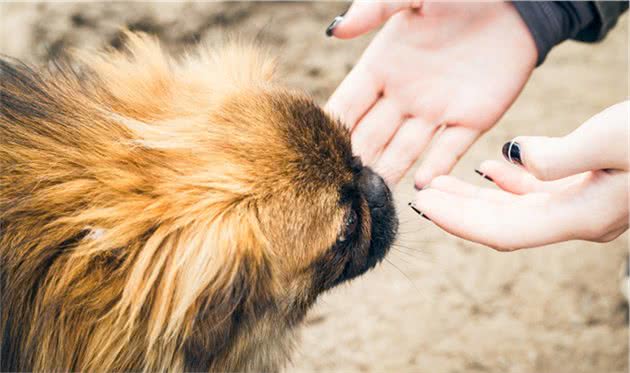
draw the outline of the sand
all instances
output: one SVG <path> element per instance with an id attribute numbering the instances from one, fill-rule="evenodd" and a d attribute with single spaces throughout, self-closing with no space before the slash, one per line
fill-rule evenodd
<path id="1" fill-rule="evenodd" d="M 287 371 L 458 372 L 624 372 L 628 371 L 628 340 L 627 307 L 619 290 L 619 269 L 627 253 L 628 235 L 606 244 L 575 242 L 504 254 L 454 238 L 411 212 L 405 204 L 414 196 L 409 174 L 395 191 L 402 222 L 399 245 L 381 266 L 349 284 L 325 294 L 308 316 L 299 346 Z M 48 3 L 0 4 L 0 53 L 41 64 L 67 47 L 99 47 L 120 44 L 119 29 L 124 26 L 158 34 L 170 50 L 180 53 L 200 41 L 211 43 L 231 33 L 259 40 L 280 57 L 282 79 L 289 85 L 309 92 L 322 104 L 352 66 L 370 39 L 370 35 L 351 41 L 337 41 L 323 37 L 326 25 L 348 5 L 341 3 L 232 3 L 160 4 L 56 4 Z M 628 15 L 601 45 L 589 45 L 567 42 L 555 49 L 542 68 L 537 69 L 521 96 L 503 119 L 468 152 L 453 172 L 456 176 L 476 184 L 492 186 L 472 172 L 482 160 L 500 157 L 500 145 L 517 135 L 564 135 L 597 111 L 628 97 Z"/>

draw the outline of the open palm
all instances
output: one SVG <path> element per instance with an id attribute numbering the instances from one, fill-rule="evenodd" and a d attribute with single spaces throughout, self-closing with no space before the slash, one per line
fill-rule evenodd
<path id="1" fill-rule="evenodd" d="M 509 107 L 521 91 L 535 65 L 537 54 L 534 42 L 526 26 L 510 3 L 426 3 L 416 9 L 409 8 L 411 4 L 355 3 L 334 31 L 335 37 L 350 38 L 366 32 L 390 18 L 368 47 L 356 65 L 330 98 L 326 109 L 341 118 L 352 131 L 353 147 L 364 163 L 370 165 L 391 184 L 398 182 L 433 140 L 433 145 L 415 175 L 416 187 L 426 186 L 434 176 L 449 172 L 457 161 L 479 136 L 492 127 Z"/>

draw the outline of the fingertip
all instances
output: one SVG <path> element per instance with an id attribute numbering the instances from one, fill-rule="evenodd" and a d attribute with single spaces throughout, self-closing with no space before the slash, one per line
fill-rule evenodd
<path id="1" fill-rule="evenodd" d="M 512 140 L 508 160 L 535 176 L 538 180 L 545 181 L 553 180 L 570 175 L 569 170 L 574 168 L 572 164 L 577 160 L 570 156 L 574 155 L 564 138 L 531 136 L 519 136 Z"/>
<path id="2" fill-rule="evenodd" d="M 421 169 L 419 169 L 416 173 L 414 177 L 415 187 L 420 190 L 421 190 L 427 186 L 428 186 L 431 181 L 433 176 L 432 173 L 427 170 Z"/>
<path id="3" fill-rule="evenodd" d="M 335 37 L 341 39 L 347 39 L 356 37 L 364 34 L 378 27 L 386 21 L 395 13 L 402 10 L 410 8 L 413 4 L 407 1 L 390 3 L 391 2 L 365 2 L 355 1 L 348 10 L 341 15 L 335 18 L 326 31 L 326 35 Z"/>
<path id="4" fill-rule="evenodd" d="M 507 142 L 502 146 L 502 153 L 504 158 L 511 163 L 523 166 L 521 151 L 521 143 L 515 139 Z"/>
<path id="5" fill-rule="evenodd" d="M 427 201 L 426 195 L 430 194 L 428 187 L 424 186 L 426 187 L 420 189 L 416 188 L 417 192 L 414 197 L 412 201 L 408 204 L 411 209 L 416 213 L 427 220 L 432 221 L 432 220 L 427 214 L 427 209 L 431 206 L 426 203 Z"/>
<path id="6" fill-rule="evenodd" d="M 343 20 L 339 20 L 337 25 L 334 25 L 334 19 L 332 24 L 330 25 L 334 28 L 330 32 L 328 28 L 326 31 L 326 35 L 329 37 L 334 37 L 337 39 L 351 39 L 359 35 L 357 32 L 353 32 L 343 25 Z"/>
<path id="7" fill-rule="evenodd" d="M 334 25 L 335 19 L 331 25 L 333 28 L 329 33 L 328 28 L 326 34 L 329 38 L 333 36 L 338 39 L 351 39 L 358 36 L 368 31 L 364 31 L 360 28 L 352 24 L 346 17 L 343 17 L 338 20 L 336 25 Z M 335 18 L 336 20 L 339 16 Z"/>
<path id="8" fill-rule="evenodd" d="M 505 164 L 501 162 L 493 160 L 485 160 L 477 167 L 476 171 L 483 176 L 491 179 L 491 181 L 495 181 L 497 175 L 501 173 L 502 167 L 505 167 Z"/>
<path id="9" fill-rule="evenodd" d="M 497 170 L 502 164 L 501 162 L 494 160 L 485 160 L 480 163 L 478 170 L 482 171 L 483 173 L 488 174 Z"/>
<path id="10" fill-rule="evenodd" d="M 338 28 L 344 19 L 344 15 L 342 12 L 342 14 L 335 17 L 326 29 L 324 34 L 328 37 L 330 37 L 334 36 L 339 38 L 339 35 L 336 35 L 337 28 Z"/>
<path id="11" fill-rule="evenodd" d="M 367 27 L 364 26 L 365 20 L 357 14 L 366 12 L 362 4 L 353 3 L 346 11 L 335 17 L 325 31 L 327 37 L 333 37 L 340 39 L 349 39 L 360 35 L 365 32 L 370 30 L 363 30 Z"/>
<path id="12" fill-rule="evenodd" d="M 342 39 L 347 37 L 345 33 L 346 26 L 348 22 L 346 21 L 350 18 L 350 14 L 353 8 L 356 4 L 352 2 L 349 7 L 338 15 L 333 18 L 333 19 L 326 29 L 325 33 L 327 37 L 333 37 Z"/>
<path id="13" fill-rule="evenodd" d="M 428 217 L 421 211 L 418 208 L 414 202 L 409 202 L 408 205 L 415 213 L 424 218 L 430 221 L 432 220 Z"/>

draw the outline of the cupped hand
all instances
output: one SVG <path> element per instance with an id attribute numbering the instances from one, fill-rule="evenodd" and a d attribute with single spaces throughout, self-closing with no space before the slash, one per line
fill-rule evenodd
<path id="1" fill-rule="evenodd" d="M 457 236 L 484 244 L 501 251 L 508 251 L 575 239 L 602 242 L 613 240 L 628 229 L 629 207 L 629 168 L 628 153 L 630 100 L 611 107 L 593 117 L 569 135 L 560 138 L 538 137 L 518 137 L 504 146 L 504 156 L 514 164 L 486 160 L 478 170 L 503 190 L 481 188 L 449 176 L 441 176 L 433 180 L 427 189 L 418 192 L 411 206 L 440 227 Z"/>
<path id="2" fill-rule="evenodd" d="M 334 37 L 351 38 L 371 30 L 387 20 L 355 66 L 330 98 L 326 106 L 329 111 L 339 117 L 351 129 L 354 150 L 367 165 L 371 165 L 391 184 L 398 182 L 433 140 L 433 144 L 415 175 L 416 187 L 425 186 L 434 176 L 448 173 L 463 154 L 478 137 L 494 125 L 519 94 L 535 66 L 537 55 L 535 44 L 526 26 L 511 3 L 421 3 L 417 2 L 377 3 L 355 2 L 333 30 Z"/>

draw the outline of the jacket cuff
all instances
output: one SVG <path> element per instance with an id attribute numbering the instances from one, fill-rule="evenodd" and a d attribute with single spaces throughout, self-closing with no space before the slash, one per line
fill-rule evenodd
<path id="1" fill-rule="evenodd" d="M 543 1 L 536 2 L 522 1 L 513 2 L 516 9 L 527 26 L 535 42 L 538 53 L 537 66 L 542 64 L 550 50 L 556 45 L 567 39 L 575 37 L 585 28 L 589 26 L 595 18 L 593 6 L 588 2 L 580 2 L 582 3 Z"/>

